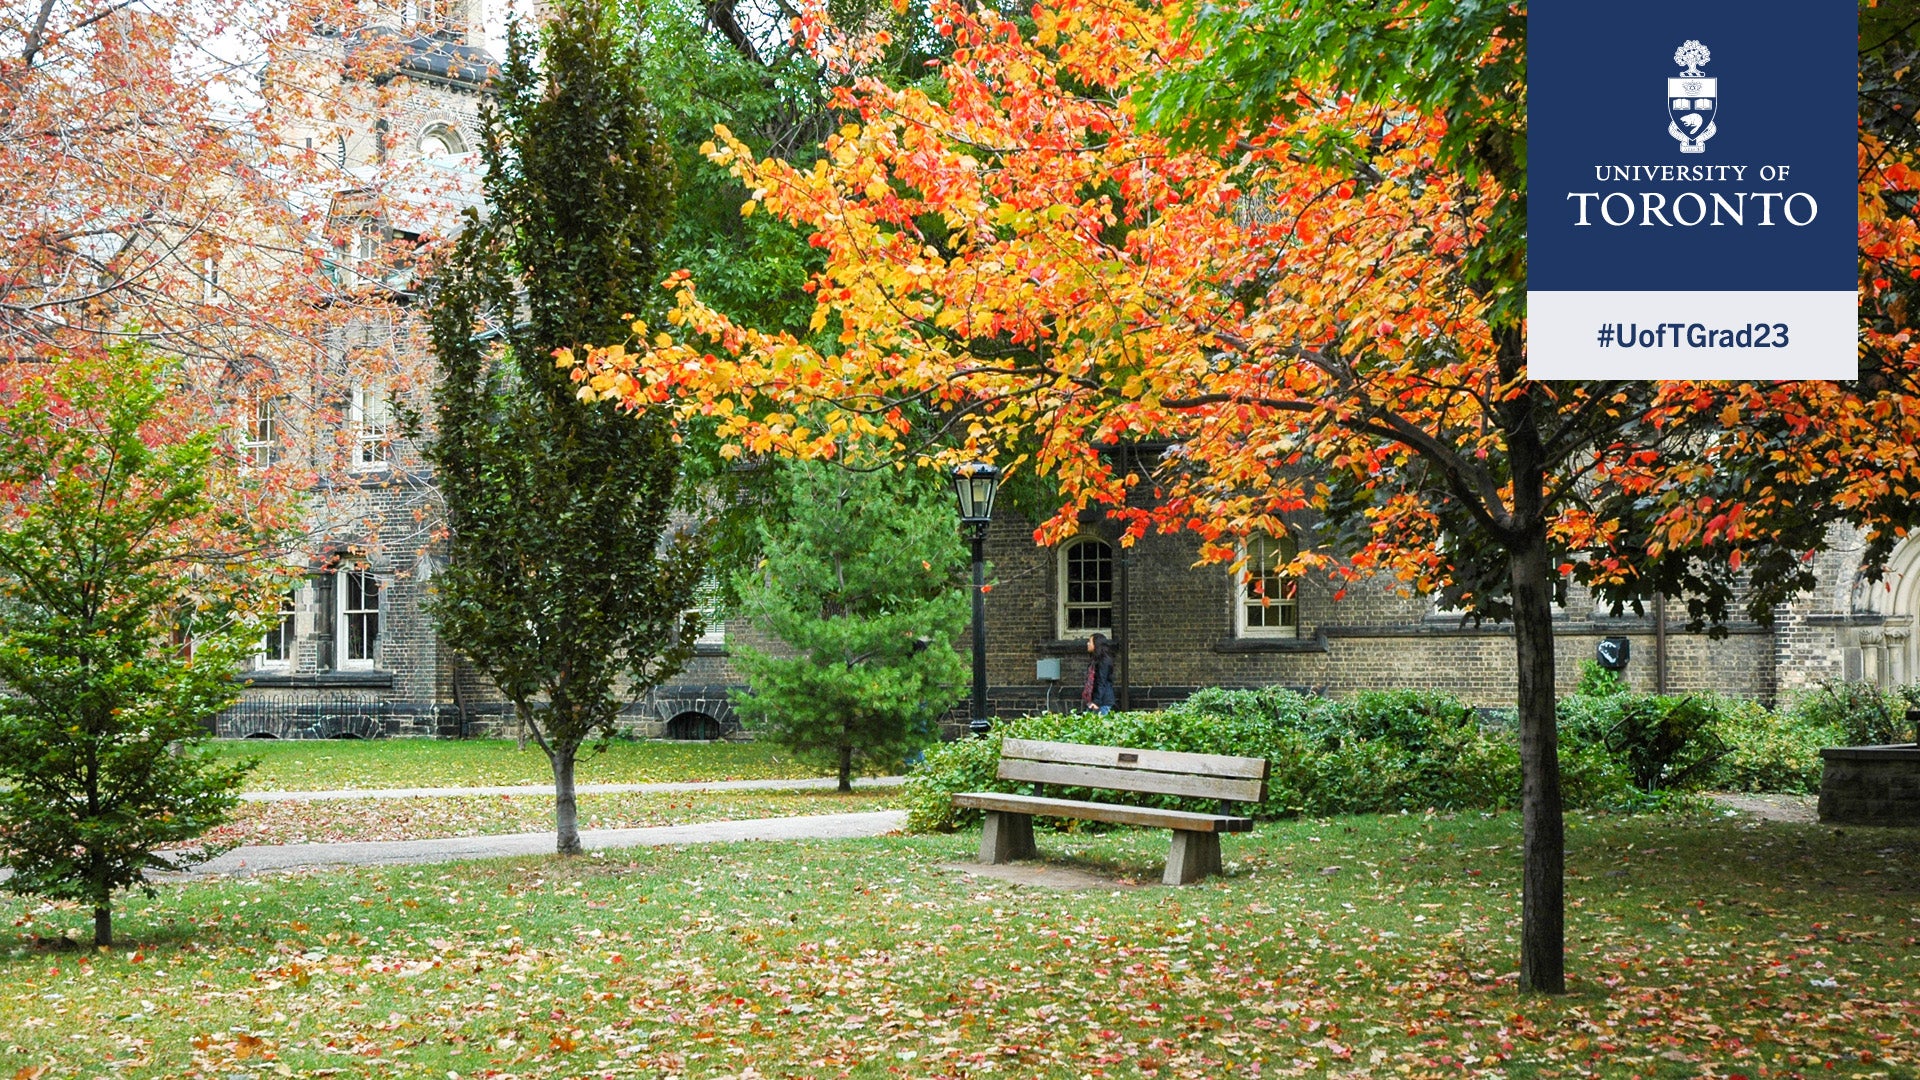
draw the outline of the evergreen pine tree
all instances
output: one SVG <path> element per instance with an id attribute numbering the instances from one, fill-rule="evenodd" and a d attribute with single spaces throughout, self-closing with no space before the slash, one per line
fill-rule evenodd
<path id="1" fill-rule="evenodd" d="M 969 603 L 957 584 L 966 553 L 951 509 L 936 484 L 907 485 L 893 472 L 859 473 L 828 464 L 797 462 L 785 471 L 787 517 L 761 523 L 764 562 L 735 580 L 745 616 L 792 651 L 786 656 L 742 646 L 734 655 L 751 689 L 736 694 L 735 707 L 762 735 L 837 767 L 840 791 L 848 791 L 856 763 L 890 768 L 937 737 L 937 718 L 964 694 L 965 662 L 951 644 L 968 625 Z"/>

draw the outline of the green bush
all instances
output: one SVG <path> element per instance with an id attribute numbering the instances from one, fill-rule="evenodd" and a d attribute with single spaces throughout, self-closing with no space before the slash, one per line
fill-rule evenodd
<path id="1" fill-rule="evenodd" d="M 1597 748 L 1623 768 L 1631 783 L 1641 792 L 1699 789 L 1715 782 L 1718 763 L 1732 751 L 1724 731 L 1735 712 L 1755 706 L 1716 694 L 1656 695 L 1633 693 L 1601 684 L 1598 693 L 1575 693 L 1558 701 L 1559 732 L 1563 747 Z M 1591 684 L 1583 677 L 1582 688 Z"/>
<path id="2" fill-rule="evenodd" d="M 1436 809 L 1495 809 L 1518 803 L 1520 782 L 1515 718 L 1505 711 L 1484 715 L 1446 694 L 1429 691 L 1368 692 L 1340 701 L 1274 688 L 1228 690 L 1215 687 L 1159 712 L 1048 715 L 1001 722 L 992 736 L 936 746 L 908 779 L 909 828 L 918 831 L 957 829 L 979 816 L 952 808 L 951 793 L 976 790 L 1025 791 L 1028 785 L 994 780 L 1001 736 L 1267 758 L 1270 766 L 1268 799 L 1249 811 L 1258 818 Z M 1712 694 L 1669 696 L 1636 694 L 1595 665 L 1582 678 L 1583 691 L 1559 700 L 1560 777 L 1567 807 L 1637 811 L 1689 804 L 1689 792 L 1711 789 L 1810 794 L 1820 785 L 1822 746 L 1906 741 L 1912 734 L 1901 731 L 1908 693 L 1920 700 L 1920 687 L 1885 695 L 1866 687 L 1822 687 L 1777 712 L 1756 703 Z M 1130 800 L 1142 804 L 1211 811 L 1210 801 L 1144 796 Z M 1125 801 L 1118 793 L 1061 790 L 1062 797 Z"/>
<path id="3" fill-rule="evenodd" d="M 1788 706 L 1788 712 L 1800 727 L 1808 729 L 1830 729 L 1835 732 L 1837 741 L 1827 745 L 1868 746 L 1912 741 L 1914 734 L 1904 715 L 1920 696 L 1920 687 L 1909 686 L 1896 691 L 1884 692 L 1869 684 L 1828 682 L 1799 695 Z"/>
<path id="4" fill-rule="evenodd" d="M 1448 695 L 1425 691 L 1370 692 L 1342 702 L 1268 687 L 1255 690 L 1208 689 L 1159 712 L 1049 715 L 1002 721 L 987 739 L 967 739 L 933 748 L 907 780 L 908 826 L 915 831 L 954 829 L 977 819 L 977 813 L 955 810 L 949 796 L 960 791 L 1025 791 L 1028 785 L 994 779 L 1001 737 L 1010 737 L 1266 758 L 1270 767 L 1268 798 L 1249 812 L 1261 818 L 1409 810 L 1494 808 L 1516 804 L 1520 789 L 1518 752 L 1510 721 L 1486 723 L 1475 710 Z M 1623 771 L 1600 751 L 1577 746 L 1562 754 L 1563 783 L 1571 805 L 1615 805 L 1629 788 Z M 1067 789 L 1054 792 L 1060 796 L 1209 811 L 1216 807 L 1212 801 Z"/>
<path id="5" fill-rule="evenodd" d="M 1630 687 L 1619 672 L 1603 667 L 1594 659 L 1583 660 L 1576 694 L 1585 697 L 1608 697 L 1629 692 Z"/>
<path id="6" fill-rule="evenodd" d="M 1790 711 L 1778 713 L 1751 702 L 1742 702 L 1725 714 L 1719 731 L 1729 750 L 1715 765 L 1711 783 L 1718 789 L 1746 792 L 1813 794 L 1819 790 L 1822 766 L 1819 748 L 1843 744 L 1845 735 L 1836 727 L 1808 723 Z"/>

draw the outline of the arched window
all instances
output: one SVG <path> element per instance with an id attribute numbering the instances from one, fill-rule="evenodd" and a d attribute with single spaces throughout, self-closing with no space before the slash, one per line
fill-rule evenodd
<path id="1" fill-rule="evenodd" d="M 1297 546 L 1291 537 L 1262 535 L 1251 536 L 1241 544 L 1245 562 L 1236 573 L 1236 634 L 1249 637 L 1294 637 L 1299 633 L 1298 580 L 1281 573 L 1281 569 L 1297 555 Z"/>
<path id="2" fill-rule="evenodd" d="M 1059 561 L 1059 624 L 1061 637 L 1084 637 L 1096 632 L 1111 633 L 1114 623 L 1114 559 L 1112 546 L 1100 539 L 1082 538 L 1071 542 L 1062 550 Z"/>
<path id="3" fill-rule="evenodd" d="M 417 144 L 420 156 L 428 160 L 457 156 L 466 152 L 465 142 L 458 130 L 447 124 L 432 124 L 422 132 Z"/>

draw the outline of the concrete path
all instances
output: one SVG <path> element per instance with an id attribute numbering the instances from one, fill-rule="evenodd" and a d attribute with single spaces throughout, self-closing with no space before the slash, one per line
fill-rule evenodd
<path id="1" fill-rule="evenodd" d="M 1789 795 L 1758 795 L 1723 793 L 1712 793 L 1707 797 L 1720 806 L 1746 813 L 1765 821 L 1797 823 L 1814 823 L 1818 821 L 1817 798 L 1813 796 Z"/>
<path id="2" fill-rule="evenodd" d="M 285 802 L 483 796 L 537 796 L 553 794 L 553 785 L 320 790 L 316 791 L 260 791 L 243 793 L 240 797 L 245 802 Z M 576 794 L 657 793 L 683 793 L 709 791 L 806 790 L 832 790 L 837 788 L 837 778 L 821 778 L 736 780 L 724 781 L 609 784 L 576 784 Z M 904 783 L 904 776 L 856 778 L 851 782 L 855 788 L 879 788 L 896 787 Z"/>
<path id="3" fill-rule="evenodd" d="M 343 866 L 374 866 L 429 863 L 485 858 L 552 855 L 554 851 L 554 832 L 546 832 L 422 840 L 248 846 L 238 847 L 183 874 L 155 875 L 156 880 L 179 880 L 216 874 L 239 875 Z M 590 850 L 764 840 L 832 839 L 880 836 L 905 827 L 905 811 L 888 811 L 748 820 L 644 828 L 581 830 L 582 844 Z"/>

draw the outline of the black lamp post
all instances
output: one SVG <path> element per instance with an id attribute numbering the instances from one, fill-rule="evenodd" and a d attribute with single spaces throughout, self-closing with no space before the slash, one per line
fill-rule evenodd
<path id="1" fill-rule="evenodd" d="M 972 463 L 955 467 L 952 476 L 961 522 L 970 527 L 973 580 L 972 603 L 973 635 L 973 673 L 972 714 L 968 727 L 973 734 L 984 736 L 992 727 L 987 715 L 986 646 L 984 603 L 984 545 L 1000 476 L 998 468 L 988 463 Z"/>

